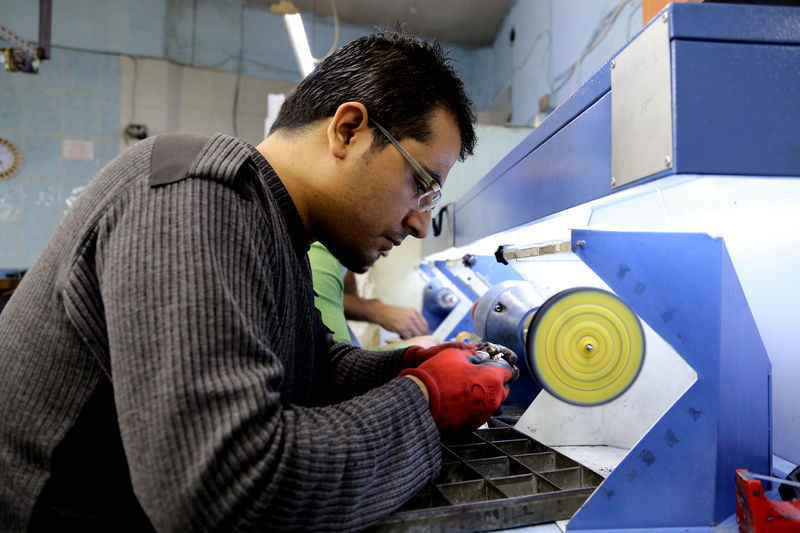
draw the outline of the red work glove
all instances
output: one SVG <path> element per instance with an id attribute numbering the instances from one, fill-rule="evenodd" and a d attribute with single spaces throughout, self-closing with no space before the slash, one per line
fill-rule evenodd
<path id="1" fill-rule="evenodd" d="M 474 356 L 459 348 L 451 348 L 442 350 L 416 368 L 407 368 L 401 372 L 400 376 L 408 375 L 415 376 L 423 382 L 429 393 L 431 413 L 440 431 L 465 431 L 474 430 L 487 421 L 507 397 L 509 392 L 506 382 L 512 379 L 512 367 L 505 360 Z"/>
<path id="2" fill-rule="evenodd" d="M 461 350 L 467 355 L 474 354 L 477 352 L 484 352 L 494 359 L 499 357 L 505 360 L 512 368 L 513 375 L 511 381 L 516 380 L 519 376 L 519 371 L 516 365 L 518 359 L 516 354 L 510 349 L 498 344 L 483 342 L 476 344 L 471 344 L 463 342 L 448 342 L 433 346 L 429 348 L 424 348 L 420 346 L 411 346 L 404 352 L 400 369 L 413 368 L 417 367 L 421 364 L 445 349 L 453 348 Z"/>
<path id="3" fill-rule="evenodd" d="M 443 350 L 452 348 L 464 351 L 465 356 L 477 352 L 477 346 L 462 342 L 448 342 L 425 348 L 414 345 L 407 348 L 403 355 L 401 369 L 411 368 L 415 368 L 432 357 L 438 354 Z"/>

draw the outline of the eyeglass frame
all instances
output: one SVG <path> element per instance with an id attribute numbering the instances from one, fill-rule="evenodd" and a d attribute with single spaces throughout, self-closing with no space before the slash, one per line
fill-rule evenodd
<path id="1" fill-rule="evenodd" d="M 368 119 L 398 150 L 415 171 L 426 186 L 426 191 L 417 198 L 417 211 L 421 213 L 431 211 L 441 203 L 441 186 L 430 174 L 386 129 L 371 117 Z M 423 200 L 429 197 L 432 197 L 431 203 L 422 208 Z"/>

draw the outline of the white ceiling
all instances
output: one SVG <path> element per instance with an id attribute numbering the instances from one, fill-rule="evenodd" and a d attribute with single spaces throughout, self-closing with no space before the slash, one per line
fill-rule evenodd
<path id="1" fill-rule="evenodd" d="M 472 47 L 491 45 L 513 0 L 334 0 L 340 21 L 376 29 L 380 27 L 390 27 L 398 22 L 405 22 L 415 35 L 448 43 Z M 302 12 L 313 13 L 321 17 L 330 17 L 332 13 L 330 0 L 292 0 L 293 4 Z M 277 2 L 277 0 L 248 0 L 254 3 L 269 5 Z"/>

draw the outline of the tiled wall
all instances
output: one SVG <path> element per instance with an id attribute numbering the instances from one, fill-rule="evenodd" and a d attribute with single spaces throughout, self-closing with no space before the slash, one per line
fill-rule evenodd
<path id="1" fill-rule="evenodd" d="M 0 182 L 0 272 L 26 270 L 41 251 L 73 199 L 95 174 L 120 151 L 134 142 L 122 136 L 123 127 L 131 122 L 145 124 L 150 135 L 171 131 L 218 132 L 234 134 L 256 145 L 263 137 L 268 92 L 288 92 L 293 83 L 240 76 L 236 99 L 237 76 L 231 73 L 177 65 L 164 60 L 139 59 L 113 54 L 83 52 L 54 48 L 51 60 L 43 61 L 39 75 L 0 71 L 0 135 L 16 144 L 24 156 L 20 173 Z M 64 158 L 63 147 L 65 141 L 93 142 L 93 158 L 88 160 Z"/>
<path id="2" fill-rule="evenodd" d="M 235 135 L 253 144 L 257 144 L 264 138 L 264 120 L 267 114 L 268 93 L 287 93 L 295 83 L 276 80 L 268 80 L 247 76 L 241 76 L 223 71 L 178 65 L 164 60 L 150 59 L 139 59 L 123 56 L 121 60 L 121 87 L 119 119 L 122 129 L 129 123 L 145 124 L 150 136 L 169 131 L 187 131 L 210 134 L 220 132 Z M 130 140 L 121 139 L 121 149 L 130 144 Z"/>
<path id="3" fill-rule="evenodd" d="M 0 135 L 16 142 L 23 154 L 23 168 L 16 176 L 0 182 L 0 271 L 26 269 L 34 261 L 74 196 L 106 162 L 129 143 L 120 133 L 129 122 L 146 124 L 151 135 L 167 131 L 226 132 L 256 144 L 262 139 L 268 92 L 286 92 L 298 80 L 283 23 L 264 6 L 231 0 L 117 0 L 105 3 L 79 0 L 54 5 L 52 59 L 43 62 L 40 75 L 12 74 L 0 68 Z M 592 29 L 619 1 L 598 0 L 585 15 L 582 0 L 547 1 L 515 3 L 492 48 L 473 50 L 453 49 L 455 59 L 485 123 L 506 122 L 528 125 L 542 93 L 554 92 L 553 105 L 560 103 L 572 86 L 553 92 L 551 78 L 579 56 Z M 582 60 L 575 82 L 596 68 L 636 30 L 641 1 L 631 1 L 618 17 L 603 45 Z M 35 3 L 0 0 L 4 19 L 24 38 L 35 42 L 38 18 Z M 93 142 L 94 153 L 90 160 L 67 159 L 61 155 L 64 140 Z M 314 48 L 327 48 L 333 32 L 329 19 L 312 19 L 310 37 Z M 342 24 L 339 45 L 370 30 Z M 518 36 L 515 44 L 509 44 L 507 36 L 515 24 Z M 103 20 L 102 26 L 88 30 L 88 20 Z M 558 37 L 572 27 L 569 39 Z M 101 48 L 112 53 L 87 51 Z M 231 30 L 220 35 L 220 26 Z M 245 74 L 237 77 L 237 67 Z"/>
<path id="4" fill-rule="evenodd" d="M 52 49 L 52 59 L 42 63 L 40 75 L 33 75 L 0 71 L 0 135 L 15 143 L 22 153 L 23 163 L 20 172 L 0 182 L 0 270 L 18 270 L 28 268 L 53 232 L 67 208 L 68 202 L 118 150 L 119 141 L 120 59 L 118 55 L 80 52 L 63 49 Z M 66 159 L 61 155 L 64 140 L 75 140 L 93 143 L 93 159 Z"/>

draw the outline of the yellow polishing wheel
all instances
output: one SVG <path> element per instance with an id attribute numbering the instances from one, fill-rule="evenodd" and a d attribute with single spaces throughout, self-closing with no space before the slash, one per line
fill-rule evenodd
<path id="1" fill-rule="evenodd" d="M 608 402 L 626 391 L 637 377 L 644 362 L 645 342 L 642 326 L 636 314 L 619 298 L 610 292 L 593 288 L 575 288 L 558 293 L 543 303 L 534 316 L 526 339 L 528 360 L 539 384 L 553 395 L 567 402 L 579 405 L 595 405 Z"/>

